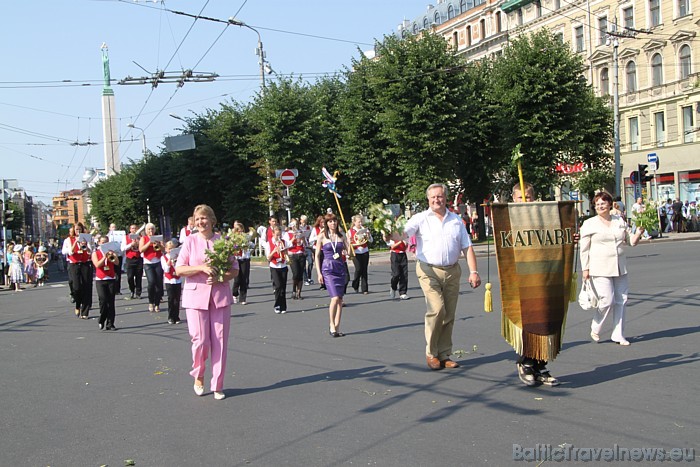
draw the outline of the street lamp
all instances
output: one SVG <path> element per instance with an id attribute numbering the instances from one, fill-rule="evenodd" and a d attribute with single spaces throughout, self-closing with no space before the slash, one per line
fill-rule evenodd
<path id="1" fill-rule="evenodd" d="M 188 122 L 185 119 L 173 113 L 170 113 L 169 116 L 176 119 L 180 120 L 184 122 Z"/>
<path id="2" fill-rule="evenodd" d="M 127 127 L 134 129 L 140 130 L 142 134 L 142 150 L 144 157 L 147 153 L 147 148 L 146 143 L 145 130 L 141 128 L 136 126 L 132 123 L 127 123 Z"/>

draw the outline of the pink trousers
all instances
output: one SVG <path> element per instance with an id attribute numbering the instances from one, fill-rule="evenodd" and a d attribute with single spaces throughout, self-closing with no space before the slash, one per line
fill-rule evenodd
<path id="1" fill-rule="evenodd" d="M 226 362 L 230 323 L 230 316 L 231 310 L 230 305 L 222 308 L 212 308 L 208 310 L 186 309 L 188 328 L 192 343 L 193 368 L 190 374 L 195 378 L 204 378 L 207 357 L 211 353 L 212 376 L 210 388 L 213 391 L 222 391 L 226 367 Z"/>

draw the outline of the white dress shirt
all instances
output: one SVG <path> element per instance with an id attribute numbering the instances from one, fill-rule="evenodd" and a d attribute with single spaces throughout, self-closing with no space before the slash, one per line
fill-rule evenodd
<path id="1" fill-rule="evenodd" d="M 416 256 L 419 261 L 440 267 L 451 266 L 457 263 L 463 250 L 469 248 L 472 244 L 465 227 L 460 217 L 451 211 L 447 210 L 442 222 L 438 218 L 432 210 L 428 209 L 411 217 L 407 222 L 404 233 L 408 237 L 415 235 L 417 242 L 417 249 Z"/>

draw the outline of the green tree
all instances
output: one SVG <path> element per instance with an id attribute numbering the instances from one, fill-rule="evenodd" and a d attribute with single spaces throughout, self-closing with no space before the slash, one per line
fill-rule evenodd
<path id="1" fill-rule="evenodd" d="M 97 183 L 90 194 L 92 204 L 91 215 L 95 217 L 101 226 L 107 226 L 111 223 L 115 223 L 119 227 L 124 229 L 129 225 L 134 223 L 139 225 L 145 221 L 145 203 L 142 196 L 141 187 L 137 182 L 142 164 L 133 162 L 123 166 L 121 172 Z"/>
<path id="2" fill-rule="evenodd" d="M 509 163 L 511 150 L 520 143 L 523 156 L 522 163 L 525 177 L 535 188 L 539 194 L 548 193 L 551 186 L 557 182 L 553 169 L 557 162 L 569 163 L 583 162 L 602 171 L 611 167 L 609 152 L 612 138 L 612 124 L 611 113 L 603 100 L 594 96 L 592 89 L 583 76 L 585 69 L 581 57 L 572 53 L 568 45 L 563 43 L 546 29 L 530 35 L 516 38 L 493 63 L 491 90 L 499 127 L 500 155 L 494 173 L 501 174 L 502 180 L 495 180 L 507 189 L 515 180 L 517 172 L 515 167 Z"/>

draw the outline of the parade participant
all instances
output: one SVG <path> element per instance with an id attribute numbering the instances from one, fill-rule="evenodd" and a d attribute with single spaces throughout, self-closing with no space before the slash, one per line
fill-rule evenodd
<path id="1" fill-rule="evenodd" d="M 623 346 L 631 345 L 624 336 L 625 312 L 629 289 L 624 245 L 636 246 L 644 232 L 642 226 L 637 226 L 636 232 L 632 235 L 628 226 L 622 218 L 610 214 L 612 203 L 612 196 L 605 192 L 600 192 L 592 199 L 597 215 L 586 220 L 580 230 L 580 255 L 583 280 L 592 279 L 593 286 L 599 298 L 597 311 L 591 323 L 591 339 L 598 343 L 603 323 L 611 311 L 613 311 L 613 329 L 611 340 Z"/>
<path id="2" fill-rule="evenodd" d="M 183 244 L 186 238 L 196 231 L 193 217 L 189 217 L 188 220 L 187 225 L 180 230 L 179 237 L 179 244 Z"/>
<path id="3" fill-rule="evenodd" d="M 348 233 L 350 243 L 354 251 L 354 255 L 352 259 L 355 269 L 354 278 L 351 285 L 356 293 L 360 291 L 360 285 L 363 294 L 368 294 L 368 280 L 369 250 L 369 245 L 373 240 L 372 236 L 369 230 L 363 227 L 362 222 L 364 218 L 360 215 L 356 215 L 352 217 L 352 226 Z"/>
<path id="4" fill-rule="evenodd" d="M 164 281 L 168 299 L 168 324 L 180 324 L 179 312 L 182 287 L 182 281 L 175 271 L 175 267 L 177 256 L 173 256 L 171 252 L 178 247 L 178 242 L 175 238 L 165 243 L 165 253 L 160 259 L 164 275 Z"/>
<path id="5" fill-rule="evenodd" d="M 287 309 L 286 296 L 286 286 L 288 274 L 287 264 L 289 260 L 288 251 L 290 244 L 282 235 L 281 227 L 276 225 L 269 229 L 272 233 L 272 238 L 264 243 L 266 257 L 269 263 L 271 278 L 274 292 L 275 300 L 273 305 L 275 313 L 282 314 L 286 313 Z"/>
<path id="6" fill-rule="evenodd" d="M 194 207 L 194 222 L 198 232 L 188 236 L 183 244 L 176 263 L 176 274 L 185 278 L 182 297 L 182 305 L 186 310 L 188 329 L 192 343 L 193 370 L 189 373 L 195 378 L 194 391 L 200 397 L 204 392 L 204 376 L 207 356 L 211 354 L 212 376 L 210 386 L 216 400 L 224 399 L 223 385 L 226 372 L 226 363 L 231 314 L 232 295 L 229 283 L 238 273 L 238 261 L 231 261 L 231 267 L 223 276 L 223 282 L 218 282 L 218 271 L 208 263 L 205 251 L 213 248 L 214 241 L 219 239 L 220 235 L 214 233 L 213 227 L 217 221 L 214 212 L 207 204 Z"/>
<path id="7" fill-rule="evenodd" d="M 526 386 L 533 386 L 539 383 L 549 386 L 558 386 L 560 383 L 558 379 L 552 376 L 546 366 L 549 362 L 545 360 L 538 360 L 524 355 L 531 352 L 526 346 L 530 339 L 523 339 L 523 350 L 519 354 L 516 365 L 519 378 Z M 525 183 L 525 196 L 523 196 L 520 185 L 516 184 L 512 189 L 512 194 L 513 202 L 517 203 L 526 202 L 533 202 L 535 198 L 534 188 L 530 183 Z M 534 313 L 538 310 L 530 309 L 522 309 L 523 316 L 529 313 Z M 574 242 L 578 242 L 578 234 L 574 234 Z"/>
<path id="8" fill-rule="evenodd" d="M 459 367 L 458 363 L 449 358 L 452 352 L 452 333 L 460 287 L 461 269 L 458 261 L 461 253 L 465 258 L 470 272 L 468 282 L 473 287 L 478 287 L 481 283 L 477 267 L 477 262 L 471 241 L 459 216 L 445 208 L 449 190 L 445 184 L 431 184 L 426 191 L 429 209 L 413 216 L 407 221 L 404 232 L 405 239 L 415 234 L 417 241 L 417 258 L 416 273 L 426 299 L 427 311 L 425 317 L 426 359 L 428 367 L 433 370 Z"/>
<path id="9" fill-rule="evenodd" d="M 305 215 L 300 215 L 298 229 L 304 235 L 305 241 L 305 250 L 306 262 L 303 277 L 304 285 L 308 286 L 313 284 L 312 275 L 314 263 L 315 250 L 313 245 L 311 244 L 310 239 L 312 228 L 308 223 L 308 217 Z"/>
<path id="10" fill-rule="evenodd" d="M 160 312 L 159 304 L 163 296 L 163 271 L 160 260 L 162 254 L 163 246 L 161 242 L 157 241 L 151 241 L 151 237 L 155 235 L 155 225 L 151 223 L 147 223 L 145 229 L 145 234 L 139 241 L 139 251 L 142 255 L 143 259 L 143 266 L 148 282 L 148 288 L 147 286 L 149 306 L 148 305 L 149 312 Z"/>
<path id="11" fill-rule="evenodd" d="M 394 300 L 397 296 L 397 288 L 400 300 L 405 300 L 409 299 L 407 294 L 408 286 L 408 263 L 407 252 L 408 246 L 407 242 L 402 239 L 397 234 L 390 236 L 385 234 L 385 241 L 390 249 L 391 276 L 390 291 L 390 298 Z"/>
<path id="12" fill-rule="evenodd" d="M 123 270 L 124 259 L 122 251 L 117 252 L 118 261 L 115 265 L 115 272 L 116 276 L 115 285 L 115 295 L 121 295 L 121 278 Z M 109 242 L 117 242 L 121 243 L 123 239 L 121 236 L 116 234 L 116 224 L 112 223 L 111 222 L 107 236 L 108 236 Z"/>
<path id="13" fill-rule="evenodd" d="M 301 293 L 303 282 L 303 277 L 306 264 L 306 239 L 303 233 L 298 228 L 297 219 L 291 219 L 289 226 L 289 230 L 285 233 L 286 239 L 290 244 L 288 252 L 289 260 L 289 265 L 292 273 L 293 287 L 292 299 L 302 300 Z"/>
<path id="14" fill-rule="evenodd" d="M 91 255 L 92 263 L 95 269 L 95 285 L 99 300 L 100 314 L 98 322 L 98 326 L 100 330 L 118 330 L 115 326 L 115 297 L 116 271 L 115 266 L 118 261 L 118 253 L 111 250 L 106 253 L 97 248 Z M 109 242 L 109 237 L 105 235 L 99 237 L 98 245 L 102 245 Z"/>
<path id="15" fill-rule="evenodd" d="M 142 289 L 143 261 L 139 248 L 138 227 L 132 223 L 128 234 L 124 238 L 122 244 L 122 250 L 126 259 L 125 263 L 126 265 L 127 280 L 130 292 L 130 296 L 124 299 L 129 300 L 136 298 L 141 298 Z"/>
<path id="16" fill-rule="evenodd" d="M 38 286 L 43 286 L 47 280 L 48 276 L 46 268 L 49 262 L 49 256 L 47 252 L 47 248 L 43 245 L 39 247 L 37 254 L 34 256 L 34 260 L 36 272 L 36 282 Z"/>
<path id="17" fill-rule="evenodd" d="M 90 259 L 91 250 L 86 240 L 80 240 L 80 234 L 86 232 L 83 224 L 79 222 L 70 228 L 68 237 L 64 240 L 62 251 L 68 262 L 68 275 L 71 294 L 75 304 L 75 316 L 87 320 L 92 303 L 92 285 L 93 271 Z"/>
<path id="18" fill-rule="evenodd" d="M 9 278 L 13 291 L 21 291 L 21 284 L 24 278 L 23 263 L 22 246 L 18 244 L 13 246 L 11 252 L 7 253 L 9 254 Z"/>
<path id="19" fill-rule="evenodd" d="M 248 249 L 241 250 L 239 255 L 235 256 L 238 262 L 239 272 L 233 282 L 232 294 L 233 296 L 233 303 L 239 303 L 243 305 L 247 305 L 247 292 L 249 288 L 251 256 L 251 250 L 255 247 L 255 243 L 251 240 L 249 240 Z M 238 221 L 234 221 L 234 231 L 242 234 L 246 234 L 244 225 Z"/>
<path id="20" fill-rule="evenodd" d="M 346 257 L 350 246 L 346 238 L 339 229 L 337 217 L 332 213 L 325 216 L 325 226 L 323 230 L 318 236 L 316 242 L 316 266 L 319 282 L 325 286 L 331 299 L 329 307 L 329 332 L 332 337 L 341 337 L 345 335 L 339 330 L 343 305 L 343 298 L 347 281 Z"/>
<path id="21" fill-rule="evenodd" d="M 325 220 L 324 216 L 318 216 L 315 221 L 314 226 L 312 227 L 309 239 L 309 244 L 314 250 L 314 261 L 318 261 L 318 256 L 316 252 L 316 244 L 318 236 L 320 235 L 325 227 Z M 319 289 L 325 289 L 325 286 L 319 278 L 320 285 Z M 309 284 L 305 284 L 310 286 L 313 282 L 311 278 L 311 274 L 309 272 Z M 323 259 L 323 250 L 321 250 L 320 254 L 321 262 Z"/>

